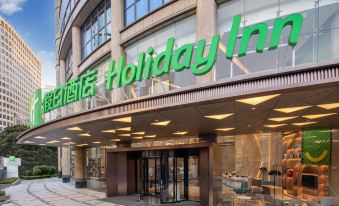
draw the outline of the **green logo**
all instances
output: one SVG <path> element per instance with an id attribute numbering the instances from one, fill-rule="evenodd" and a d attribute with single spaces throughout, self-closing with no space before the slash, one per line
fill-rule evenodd
<path id="1" fill-rule="evenodd" d="M 31 128 L 39 125 L 43 123 L 42 110 L 42 91 L 41 89 L 37 89 L 31 97 L 29 102 L 30 114 L 30 126 Z"/>
<path id="2" fill-rule="evenodd" d="M 303 164 L 311 164 L 326 165 L 330 165 L 331 147 L 331 129 L 325 128 L 323 129 L 307 129 L 303 130 L 303 160 Z"/>

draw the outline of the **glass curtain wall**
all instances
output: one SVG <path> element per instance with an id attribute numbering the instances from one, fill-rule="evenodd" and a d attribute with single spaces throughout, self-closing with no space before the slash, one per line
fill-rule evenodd
<path id="1" fill-rule="evenodd" d="M 61 1 L 60 12 L 60 16 L 59 14 L 60 20 L 60 32 L 62 33 L 68 21 L 70 16 L 71 16 L 72 12 L 79 0 L 63 0 Z"/>

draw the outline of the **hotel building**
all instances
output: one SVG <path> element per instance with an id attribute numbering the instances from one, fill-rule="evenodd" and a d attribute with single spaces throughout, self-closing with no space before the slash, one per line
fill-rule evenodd
<path id="1" fill-rule="evenodd" d="M 44 113 L 58 111 L 60 118 L 40 124 L 28 130 L 17 138 L 18 143 L 55 146 L 59 148 L 59 169 L 63 182 L 69 182 L 77 188 L 87 187 L 104 191 L 108 197 L 140 194 L 141 201 L 147 201 L 151 197 L 162 203 L 194 201 L 204 205 L 263 205 L 267 203 L 337 205 L 339 188 L 339 2 L 334 0 L 166 0 L 57 0 L 55 12 L 56 17 L 57 81 L 59 86 L 55 91 L 44 96 Z"/>

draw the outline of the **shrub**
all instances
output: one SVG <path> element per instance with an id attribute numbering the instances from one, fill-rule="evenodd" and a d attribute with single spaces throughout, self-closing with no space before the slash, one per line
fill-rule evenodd
<path id="1" fill-rule="evenodd" d="M 41 169 L 40 169 L 36 167 L 34 167 L 33 170 L 33 175 L 36 176 L 41 175 L 42 172 Z"/>
<path id="2" fill-rule="evenodd" d="M 51 175 L 38 175 L 36 176 L 22 176 L 19 178 L 26 180 L 32 180 L 37 179 L 50 178 L 53 176 Z"/>
<path id="3" fill-rule="evenodd" d="M 0 191 L 0 196 L 5 196 L 5 191 Z"/>
<path id="4" fill-rule="evenodd" d="M 54 166 L 49 166 L 49 174 L 51 175 L 55 175 L 56 173 L 56 167 Z"/>
<path id="5" fill-rule="evenodd" d="M 10 177 L 12 178 L 7 178 L 0 181 L 0 184 L 10 184 L 14 182 L 19 178 L 16 177 Z"/>
<path id="6" fill-rule="evenodd" d="M 43 165 L 35 167 L 41 170 L 41 175 L 49 175 L 50 173 L 50 167 L 45 165 Z"/>
<path id="7" fill-rule="evenodd" d="M 32 176 L 33 174 L 34 173 L 30 170 L 28 170 L 23 174 L 26 176 Z"/>

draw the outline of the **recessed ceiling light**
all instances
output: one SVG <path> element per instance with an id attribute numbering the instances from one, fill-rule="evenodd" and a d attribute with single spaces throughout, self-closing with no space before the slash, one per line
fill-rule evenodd
<path id="1" fill-rule="evenodd" d="M 119 139 L 113 139 L 109 141 L 115 142 L 119 142 L 121 140 Z"/>
<path id="2" fill-rule="evenodd" d="M 315 119 L 324 117 L 331 116 L 336 114 L 338 113 L 327 113 L 325 114 L 319 114 L 309 115 L 305 115 L 302 117 L 309 119 Z"/>
<path id="3" fill-rule="evenodd" d="M 93 144 L 101 144 L 101 142 L 99 141 L 95 141 L 97 142 L 93 142 Z"/>
<path id="4" fill-rule="evenodd" d="M 77 144 L 74 142 L 67 142 L 67 144 Z"/>
<path id="5" fill-rule="evenodd" d="M 339 107 L 339 103 L 330 103 L 328 104 L 321 104 L 316 106 L 323 108 L 324 109 L 330 110 L 331 109 L 338 108 Z"/>
<path id="6" fill-rule="evenodd" d="M 81 131 L 83 130 L 79 127 L 70 127 L 72 128 L 68 128 L 65 130 L 74 131 Z"/>
<path id="7" fill-rule="evenodd" d="M 188 133 L 187 131 L 183 131 L 181 132 L 179 131 L 172 134 L 177 135 L 184 135 Z"/>
<path id="8" fill-rule="evenodd" d="M 300 122 L 298 123 L 292 123 L 292 125 L 299 126 L 303 126 L 316 123 L 318 122 Z"/>
<path id="9" fill-rule="evenodd" d="M 229 113 L 227 114 L 223 114 L 213 115 L 209 115 L 203 116 L 206 118 L 214 119 L 221 120 L 226 118 L 234 114 L 235 113 Z"/>
<path id="10" fill-rule="evenodd" d="M 172 121 L 169 120 L 167 121 L 155 122 L 151 123 L 152 125 L 161 126 L 166 126 Z"/>
<path id="11" fill-rule="evenodd" d="M 34 139 L 47 139 L 45 137 L 39 136 L 35 136 Z"/>
<path id="12" fill-rule="evenodd" d="M 35 142 L 29 141 L 24 141 L 25 144 L 33 144 Z"/>
<path id="13" fill-rule="evenodd" d="M 272 94 L 274 95 L 269 95 L 257 97 L 242 99 L 236 100 L 236 101 L 247 104 L 254 105 L 254 106 L 262 103 L 276 97 L 280 95 L 281 94 Z"/>
<path id="14" fill-rule="evenodd" d="M 64 140 L 70 140 L 72 138 L 66 137 L 64 137 L 60 139 Z"/>
<path id="15" fill-rule="evenodd" d="M 78 134 L 78 136 L 87 136 L 87 137 L 92 135 L 88 134 L 90 133 L 81 133 L 83 134 Z"/>
<path id="16" fill-rule="evenodd" d="M 214 130 L 221 131 L 225 131 L 223 132 L 229 131 L 235 129 L 233 128 L 219 128 Z"/>
<path id="17" fill-rule="evenodd" d="M 273 110 L 281 112 L 286 113 L 290 113 L 301 110 L 311 107 L 312 106 L 300 106 L 298 107 L 294 107 L 282 108 L 275 109 Z"/>
<path id="18" fill-rule="evenodd" d="M 270 125 L 262 125 L 265 127 L 274 128 L 284 126 L 287 124 L 272 124 Z"/>
<path id="19" fill-rule="evenodd" d="M 269 120 L 273 121 L 280 122 L 293 119 L 297 118 L 299 116 L 292 116 L 288 117 L 283 117 L 273 118 L 269 118 Z"/>
<path id="20" fill-rule="evenodd" d="M 40 146 L 45 146 L 47 144 L 37 144 Z"/>
<path id="21" fill-rule="evenodd" d="M 131 127 L 123 127 L 125 128 L 119 128 L 115 130 L 124 131 L 131 131 Z"/>
<path id="22" fill-rule="evenodd" d="M 121 118 L 113 119 L 111 120 L 117 122 L 122 122 L 131 123 L 132 119 L 132 117 L 125 117 Z"/>
<path id="23" fill-rule="evenodd" d="M 119 136 L 126 137 L 130 137 L 132 135 L 130 134 L 119 134 Z"/>
<path id="24" fill-rule="evenodd" d="M 143 132 L 135 132 L 131 134 L 140 135 L 144 135 L 145 133 L 145 131 L 141 131 Z"/>
<path id="25" fill-rule="evenodd" d="M 88 144 L 77 144 L 79 145 L 75 145 L 80 147 L 87 146 L 88 146 Z"/>
<path id="26" fill-rule="evenodd" d="M 144 138 L 140 136 L 141 137 L 134 137 L 131 139 L 139 140 Z"/>
<path id="27" fill-rule="evenodd" d="M 60 141 L 54 140 L 53 141 L 45 142 L 48 144 L 58 143 Z"/>
<path id="28" fill-rule="evenodd" d="M 155 135 L 146 135 L 143 137 L 150 138 L 155 138 L 157 136 Z"/>
<path id="29" fill-rule="evenodd" d="M 107 133 L 115 133 L 117 132 L 113 129 L 111 130 L 106 130 L 100 132 Z"/>

